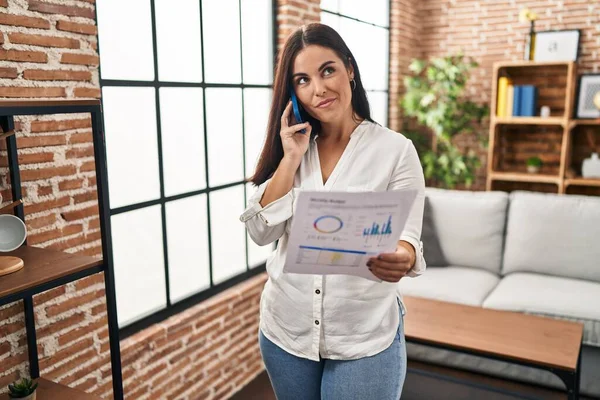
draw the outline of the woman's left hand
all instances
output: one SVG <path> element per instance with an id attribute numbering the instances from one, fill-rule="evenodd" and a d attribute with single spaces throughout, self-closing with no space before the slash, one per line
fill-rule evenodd
<path id="1" fill-rule="evenodd" d="M 367 265 L 372 273 L 378 278 L 388 282 L 398 282 L 401 278 L 405 276 L 412 267 L 411 253 L 404 246 L 398 246 L 398 247 L 395 253 L 383 253 L 369 259 Z"/>

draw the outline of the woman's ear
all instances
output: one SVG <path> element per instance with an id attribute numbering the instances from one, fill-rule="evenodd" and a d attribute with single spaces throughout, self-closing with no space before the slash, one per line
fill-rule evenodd
<path id="1" fill-rule="evenodd" d="M 347 69 L 350 79 L 350 80 L 354 79 L 354 69 L 352 63 L 352 58 L 348 56 L 349 66 Z"/>

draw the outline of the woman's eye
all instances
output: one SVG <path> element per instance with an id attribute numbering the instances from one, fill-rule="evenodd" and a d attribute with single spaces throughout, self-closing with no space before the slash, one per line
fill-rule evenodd
<path id="1" fill-rule="evenodd" d="M 299 85 L 305 83 L 306 79 L 307 78 L 301 77 L 303 78 L 299 78 L 296 83 L 298 84 L 296 85 Z"/>
<path id="2" fill-rule="evenodd" d="M 334 72 L 336 70 L 332 67 L 326 67 L 324 71 L 324 75 L 328 75 Z"/>

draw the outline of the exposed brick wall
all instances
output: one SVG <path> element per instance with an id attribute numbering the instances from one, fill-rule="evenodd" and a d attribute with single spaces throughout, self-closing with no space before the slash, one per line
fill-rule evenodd
<path id="1" fill-rule="evenodd" d="M 430 0 L 425 2 L 393 1 L 400 4 L 400 14 L 414 15 L 416 6 L 419 19 L 418 42 L 422 57 L 444 56 L 462 50 L 465 55 L 472 56 L 481 66 L 473 71 L 469 87 L 471 99 L 489 104 L 491 93 L 492 66 L 495 61 L 519 60 L 523 58 L 525 39 L 529 26 L 518 21 L 518 12 L 524 6 L 537 13 L 536 30 L 565 29 L 581 29 L 580 59 L 578 63 L 578 72 L 598 72 L 600 68 L 600 39 L 598 35 L 600 28 L 600 0 L 569 0 L 559 1 L 551 0 L 517 1 L 495 0 L 491 1 L 475 0 Z M 480 149 L 479 154 L 483 163 L 473 189 L 485 190 L 486 149 Z M 479 148 L 471 137 L 459 137 L 456 142 L 462 147 Z M 487 134 L 489 126 L 480 128 Z M 390 73 L 392 82 L 396 79 Z"/>
<path id="2" fill-rule="evenodd" d="M 277 6 L 278 10 L 277 14 L 278 34 L 278 49 L 280 49 L 288 36 L 299 26 L 313 22 L 320 22 L 320 14 L 321 10 L 320 5 L 320 0 L 277 0 Z"/>
<path id="3" fill-rule="evenodd" d="M 424 57 L 420 45 L 421 38 L 420 17 L 418 4 L 419 0 L 399 0 L 391 2 L 390 15 L 390 48 L 389 93 L 389 125 L 390 129 L 400 132 L 402 131 L 402 117 L 401 108 L 399 102 L 404 91 L 403 78 L 409 72 L 408 67 L 412 59 Z"/>
<path id="4" fill-rule="evenodd" d="M 101 254 L 100 237 L 90 117 L 84 114 L 20 117 L 15 120 L 29 245 L 96 256 Z M 19 0 L 0 0 L 0 97 L 16 99 L 99 97 L 97 42 L 93 0 L 48 2 Z M 110 369 L 107 336 L 103 275 L 99 274 L 52 290 L 34 297 L 41 375 L 67 385 L 87 390 L 110 382 L 110 377 L 101 372 Z M 26 340 L 21 302 L 0 307 L 0 392 L 5 392 L 7 383 L 28 372 Z M 0 142 L 0 191 L 6 204 L 12 200 L 8 181 L 5 142 Z"/>
<path id="5" fill-rule="evenodd" d="M 266 274 L 261 274 L 218 295 L 125 340 L 122 345 L 124 387 L 127 399 L 179 399 L 183 400 L 226 399 L 243 387 L 264 369 L 257 341 L 260 296 L 266 279 Z"/>

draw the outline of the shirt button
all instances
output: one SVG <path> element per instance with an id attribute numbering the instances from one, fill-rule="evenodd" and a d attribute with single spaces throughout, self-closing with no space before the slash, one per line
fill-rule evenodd
<path id="1" fill-rule="evenodd" d="M 316 289 L 315 292 L 316 294 L 320 294 L 320 290 L 318 289 Z"/>
<path id="2" fill-rule="evenodd" d="M 317 320 L 315 320 L 315 324 L 318 325 L 319 325 L 319 321 Z"/>

